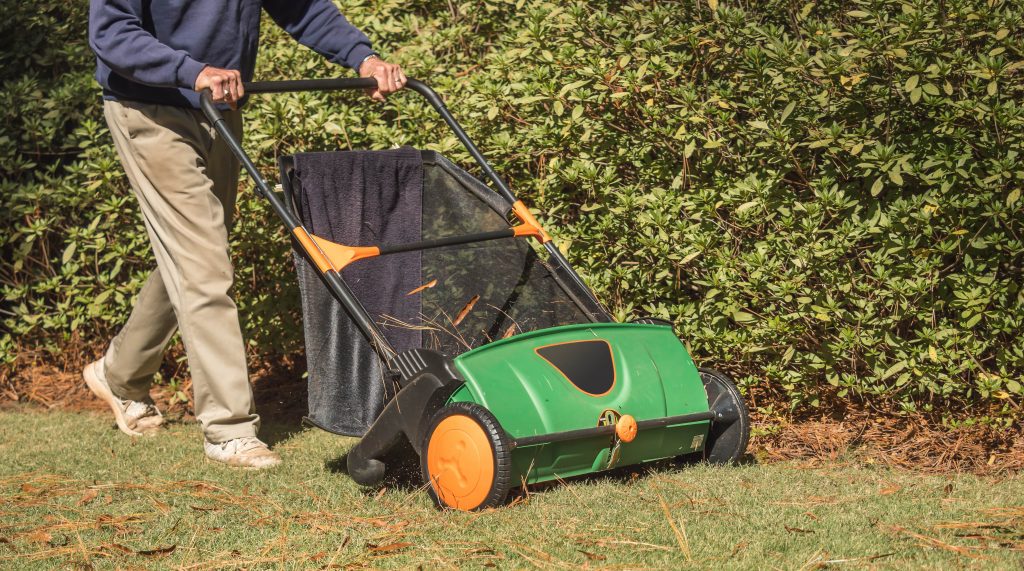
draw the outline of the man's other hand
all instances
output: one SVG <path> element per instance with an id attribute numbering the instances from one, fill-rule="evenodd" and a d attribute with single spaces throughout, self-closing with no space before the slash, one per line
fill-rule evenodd
<path id="1" fill-rule="evenodd" d="M 360 78 L 372 77 L 377 80 L 378 85 L 377 89 L 369 89 L 365 92 L 377 101 L 384 101 L 386 96 L 404 87 L 407 82 L 407 78 L 399 65 L 388 63 L 378 57 L 374 56 L 363 61 L 359 69 Z"/>
<path id="2" fill-rule="evenodd" d="M 211 89 L 212 101 L 219 103 L 228 103 L 232 109 L 237 109 L 237 102 L 244 96 L 244 89 L 242 79 L 239 71 L 235 70 L 224 69 L 206 66 L 197 77 L 194 88 L 198 93 L 207 88 Z"/>

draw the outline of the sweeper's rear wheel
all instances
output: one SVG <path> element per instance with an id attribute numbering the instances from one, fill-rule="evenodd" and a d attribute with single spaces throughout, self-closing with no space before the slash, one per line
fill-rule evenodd
<path id="1" fill-rule="evenodd" d="M 746 451 L 750 430 L 750 423 L 748 410 L 738 390 L 732 380 L 722 373 L 711 369 L 700 368 L 699 373 L 706 391 L 710 410 L 716 414 L 704 449 L 704 457 L 708 462 L 716 464 L 728 464 L 737 462 Z"/>
<path id="2" fill-rule="evenodd" d="M 428 492 L 439 506 L 469 511 L 497 506 L 503 503 L 511 485 L 511 449 L 509 439 L 492 413 L 476 403 L 459 402 L 450 404 L 439 410 L 431 419 L 421 452 L 421 468 L 424 480 L 428 482 Z"/>

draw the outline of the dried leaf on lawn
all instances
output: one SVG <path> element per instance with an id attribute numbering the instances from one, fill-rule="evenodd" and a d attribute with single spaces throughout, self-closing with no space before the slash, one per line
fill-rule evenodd
<path id="1" fill-rule="evenodd" d="M 480 295 L 474 295 L 464 307 L 460 311 L 457 315 L 456 319 L 451 323 L 456 326 L 460 324 L 465 318 L 473 308 L 480 298 Z"/>
<path id="2" fill-rule="evenodd" d="M 98 497 L 98 490 L 90 488 L 85 491 L 80 499 L 76 503 L 76 505 L 81 506 L 86 504 L 90 502 Z"/>
<path id="3" fill-rule="evenodd" d="M 36 530 L 25 535 L 25 538 L 30 541 L 37 543 L 47 543 L 51 542 L 53 538 L 52 534 L 49 533 L 44 530 Z"/>
<path id="4" fill-rule="evenodd" d="M 384 552 L 393 551 L 409 547 L 413 545 L 411 542 L 394 542 L 396 543 L 385 544 L 387 545 L 376 546 L 372 544 L 367 544 L 371 551 L 376 552 Z"/>
<path id="5" fill-rule="evenodd" d="M 169 513 L 171 509 L 170 505 L 154 498 L 150 498 L 151 504 L 159 511 L 164 514 Z"/>
<path id="6" fill-rule="evenodd" d="M 406 295 L 408 296 L 416 294 L 421 292 L 427 289 L 435 287 L 438 282 L 437 278 L 430 281 L 410 291 Z"/>
<path id="7" fill-rule="evenodd" d="M 164 547 L 158 547 L 153 549 L 147 550 L 142 550 L 135 552 L 139 555 L 150 557 L 163 557 L 168 555 L 172 553 L 176 550 L 177 544 Z"/>

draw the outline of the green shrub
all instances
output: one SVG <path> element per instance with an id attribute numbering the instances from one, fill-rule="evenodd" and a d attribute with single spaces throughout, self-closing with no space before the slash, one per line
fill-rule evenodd
<path id="1" fill-rule="evenodd" d="M 341 1 L 344 12 L 415 76 L 435 86 L 496 167 L 536 209 L 619 319 L 642 313 L 671 318 L 700 361 L 728 370 L 749 388 L 783 397 L 794 405 L 818 405 L 823 397 L 857 399 L 881 408 L 939 412 L 950 417 L 1018 414 L 1024 380 L 1022 215 L 1024 104 L 1022 12 L 1014 3 L 969 1 L 758 2 L 658 3 L 503 1 L 453 2 Z M 16 8 L 4 27 L 22 29 L 23 40 L 3 49 L 3 224 L 5 320 L 4 361 L 28 347 L 58 348 L 75 330 L 108 335 L 121 322 L 151 260 L 133 203 L 102 124 L 84 33 L 84 8 L 78 4 L 48 3 Z M 404 144 L 438 149 L 464 163 L 469 159 L 424 103 L 405 93 L 378 107 L 347 94 L 294 94 L 252 99 L 248 105 L 246 146 L 272 174 L 275 155 L 300 149 L 381 148 Z M 261 202 L 248 192 L 240 198 L 240 222 L 234 234 L 238 301 L 255 351 L 293 351 L 302 341 L 286 240 Z M 266 25 L 258 75 L 262 79 L 334 76 L 342 72 Z"/>

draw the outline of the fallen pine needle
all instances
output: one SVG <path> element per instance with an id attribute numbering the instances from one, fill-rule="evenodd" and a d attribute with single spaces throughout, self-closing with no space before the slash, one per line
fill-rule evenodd
<path id="1" fill-rule="evenodd" d="M 672 547 L 655 544 L 626 540 L 599 539 L 594 541 L 599 546 L 604 547 L 608 545 L 626 545 L 667 551 L 671 551 Z"/>
<path id="2" fill-rule="evenodd" d="M 558 559 L 551 555 L 535 547 L 514 543 L 509 544 L 513 551 L 539 568 L 550 568 L 554 566 L 571 569 L 577 568 L 577 566 Z M 534 553 L 532 557 L 521 550 L 528 551 Z M 535 558 L 540 558 L 540 562 Z"/>
<path id="3" fill-rule="evenodd" d="M 92 488 L 88 488 L 83 494 L 82 496 L 76 503 L 77 506 L 81 506 L 86 504 L 90 502 L 98 497 L 98 491 Z"/>
<path id="4" fill-rule="evenodd" d="M 894 552 L 875 555 L 853 558 L 835 559 L 823 561 L 822 564 L 827 565 L 831 565 L 848 563 L 869 562 L 895 555 L 895 552 Z"/>
<path id="5" fill-rule="evenodd" d="M 949 544 L 936 538 L 930 537 L 910 530 L 901 526 L 885 526 L 891 531 L 909 536 L 929 546 L 939 548 L 945 550 L 954 552 L 968 557 L 977 558 L 982 556 L 971 552 L 971 548 Z"/>
<path id="6" fill-rule="evenodd" d="M 667 519 L 675 535 L 680 548 L 686 558 L 687 561 L 692 561 L 691 553 L 684 527 L 681 531 L 672 515 L 666 502 L 660 492 L 657 492 L 659 501 Z"/>

